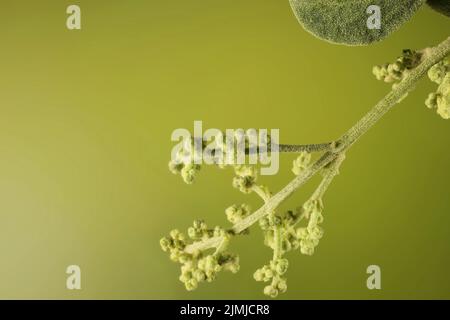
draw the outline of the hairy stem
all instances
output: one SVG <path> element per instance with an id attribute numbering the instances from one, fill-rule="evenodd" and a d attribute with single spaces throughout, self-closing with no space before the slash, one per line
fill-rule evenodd
<path id="1" fill-rule="evenodd" d="M 304 144 L 300 145 L 294 144 L 278 144 L 276 149 L 278 153 L 295 153 L 306 152 L 311 153 L 315 152 L 328 151 L 332 150 L 333 146 L 333 142 L 327 142 L 329 143 L 309 144 Z M 258 148 L 246 148 L 245 151 L 246 155 L 257 154 L 259 152 Z M 267 145 L 267 150 L 270 151 L 271 145 Z"/>
<path id="2" fill-rule="evenodd" d="M 273 196 L 261 207 L 252 214 L 236 224 L 232 227 L 232 231 L 237 234 L 248 228 L 267 214 L 274 210 L 295 191 L 305 183 L 321 169 L 337 159 L 338 167 L 343 160 L 343 155 L 358 139 L 378 122 L 401 98 L 414 89 L 415 85 L 426 73 L 430 68 L 448 55 L 450 51 L 450 36 L 437 46 L 433 48 L 425 50 L 420 64 L 414 69 L 394 88 L 381 100 L 362 118 L 352 127 L 335 143 L 329 144 L 330 149 L 323 154 L 314 164 L 297 176 L 281 190 Z M 204 249 L 211 248 L 215 245 L 220 244 L 221 237 L 208 239 L 207 241 L 194 243 L 186 247 L 186 252 L 191 252 L 196 249 Z M 317 197 L 325 191 L 338 171 L 336 170 L 326 176 L 317 190 Z"/>
<path id="3" fill-rule="evenodd" d="M 322 143 L 318 144 L 315 144 L 297 145 L 281 144 L 277 147 L 279 147 L 279 152 L 288 153 L 308 152 L 308 153 L 324 151 L 328 151 L 332 149 L 333 143 Z"/>
<path id="4" fill-rule="evenodd" d="M 281 258 L 282 254 L 282 227 L 280 226 L 276 226 L 274 229 L 274 243 L 273 254 L 273 258 L 272 260 L 276 261 L 277 259 Z"/>
<path id="5" fill-rule="evenodd" d="M 319 185 L 314 192 L 311 198 L 314 199 L 318 199 L 322 198 L 335 176 L 339 174 L 339 170 L 340 166 L 344 160 L 345 158 L 345 154 L 341 152 L 342 153 L 339 153 L 335 160 L 329 164 L 329 167 L 322 180 Z"/>

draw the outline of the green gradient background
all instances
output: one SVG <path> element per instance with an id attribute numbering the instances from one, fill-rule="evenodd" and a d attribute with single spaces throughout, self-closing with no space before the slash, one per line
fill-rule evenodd
<path id="1" fill-rule="evenodd" d="M 188 186 L 166 169 L 171 149 L 170 133 L 176 128 L 192 128 L 194 120 L 204 120 L 204 128 L 279 128 L 283 143 L 324 142 L 338 137 L 387 93 L 390 87 L 373 79 L 371 66 L 394 59 L 404 48 L 421 48 L 438 43 L 449 35 L 449 20 L 426 7 L 386 41 L 367 47 L 344 47 L 321 42 L 300 28 L 286 0 L 170 1 L 96 1 L 1 1 L 0 108 L 0 298 L 262 298 L 262 284 L 254 281 L 251 274 L 271 257 L 271 251 L 262 244 L 262 236 L 256 228 L 250 237 L 238 238 L 231 246 L 241 257 L 241 271 L 235 275 L 223 272 L 215 283 L 202 285 L 196 292 L 186 293 L 178 279 L 179 268 L 159 249 L 158 240 L 174 227 L 184 229 L 196 218 L 205 218 L 211 224 L 225 224 L 224 207 L 248 200 L 255 209 L 261 204 L 254 196 L 244 196 L 231 187 L 232 172 L 206 167 L 195 185 Z M 450 123 L 425 108 L 423 101 L 434 85 L 424 79 L 410 96 L 386 116 L 347 155 L 347 159 L 325 199 L 325 235 L 313 258 L 291 252 L 286 299 L 335 298 L 450 298 L 450 149 Z M 284 155 L 279 175 L 260 179 L 276 192 L 292 178 L 290 167 L 293 155 Z M 72 263 L 82 266 L 82 291 L 70 291 L 65 288 L 65 268 Z M 82 6 L 82 31 L 70 31 L 65 28 L 65 10 L 69 3 Z M 382 266 L 382 291 L 367 290 L 365 268 L 373 263 Z M 282 206 L 289 209 L 303 203 L 318 180 L 314 180 Z"/>

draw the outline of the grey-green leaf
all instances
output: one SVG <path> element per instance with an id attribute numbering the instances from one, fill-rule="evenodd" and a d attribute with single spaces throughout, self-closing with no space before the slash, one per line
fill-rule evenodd
<path id="1" fill-rule="evenodd" d="M 430 6 L 437 11 L 445 15 L 450 17 L 450 0 L 428 0 L 427 3 Z"/>
<path id="2" fill-rule="evenodd" d="M 308 31 L 319 38 L 326 40 L 333 43 L 351 45 L 366 45 L 383 39 L 396 30 L 404 23 L 410 19 L 420 6 L 424 4 L 426 0 L 289 0 L 292 8 L 300 24 Z M 373 18 L 373 11 L 367 9 L 376 5 L 380 10 L 379 28 L 368 28 L 368 20 Z"/>

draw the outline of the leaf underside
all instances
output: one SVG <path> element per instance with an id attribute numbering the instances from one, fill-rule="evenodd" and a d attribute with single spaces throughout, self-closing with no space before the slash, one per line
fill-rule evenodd
<path id="1" fill-rule="evenodd" d="M 435 10 L 449 17 L 450 17 L 450 0 L 428 0 L 427 3 L 427 4 Z"/>
<path id="2" fill-rule="evenodd" d="M 333 43 L 351 45 L 366 45 L 383 39 L 396 30 L 403 24 L 410 19 L 420 6 L 424 4 L 426 0 L 289 0 L 292 8 L 300 24 L 308 31 L 319 38 Z M 367 21 L 372 14 L 367 13 L 367 8 L 372 5 L 376 5 L 380 7 L 381 15 L 381 25 L 380 29 L 369 29 L 367 26 Z M 444 0 L 445 3 L 450 0 Z"/>

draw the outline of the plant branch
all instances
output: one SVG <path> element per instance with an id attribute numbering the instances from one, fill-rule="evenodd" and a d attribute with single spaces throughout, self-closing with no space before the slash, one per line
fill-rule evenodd
<path id="1" fill-rule="evenodd" d="M 281 258 L 282 254 L 282 234 L 281 226 L 276 226 L 274 229 L 274 242 L 273 255 L 273 259 L 271 259 L 275 261 L 280 258 Z"/>
<path id="2" fill-rule="evenodd" d="M 322 143 L 318 144 L 315 144 L 297 145 L 281 144 L 278 146 L 279 152 L 287 153 L 291 153 L 308 152 L 308 153 L 324 151 L 329 151 L 332 149 L 333 143 Z"/>
<path id="3" fill-rule="evenodd" d="M 314 192 L 311 198 L 314 199 L 318 199 L 322 198 L 335 176 L 339 174 L 339 170 L 340 166 L 345 159 L 345 154 L 343 153 L 339 153 L 335 160 L 332 161 L 329 166 L 321 182 Z"/>
<path id="4" fill-rule="evenodd" d="M 313 196 L 318 196 L 325 192 L 335 175 L 340 164 L 343 160 L 344 154 L 355 142 L 384 116 L 401 98 L 414 89 L 415 84 L 423 77 L 430 68 L 448 55 L 450 51 L 450 37 L 435 47 L 424 51 L 421 63 L 414 69 L 394 88 L 381 100 L 360 120 L 352 127 L 335 143 L 329 144 L 330 150 L 326 151 L 314 164 L 297 176 L 281 190 L 273 196 L 261 207 L 252 214 L 234 225 L 231 230 L 236 234 L 238 234 L 246 229 L 270 212 L 274 210 L 295 191 L 305 183 L 321 169 L 335 160 L 337 165 L 335 170 L 330 171 L 324 178 Z M 202 242 L 194 243 L 186 247 L 185 252 L 191 252 L 211 248 L 219 245 L 221 241 L 221 237 L 215 237 Z"/>

